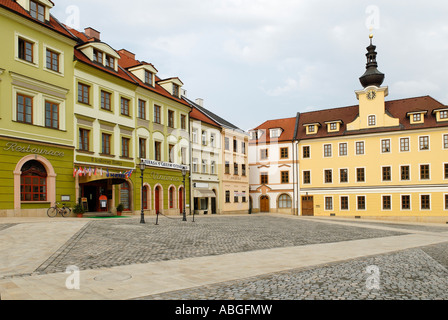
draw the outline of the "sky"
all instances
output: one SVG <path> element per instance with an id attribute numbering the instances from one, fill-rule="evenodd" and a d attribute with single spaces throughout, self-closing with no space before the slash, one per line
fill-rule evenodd
<path id="1" fill-rule="evenodd" d="M 268 120 L 292 117 L 301 112 L 357 105 L 355 91 L 363 89 L 358 79 L 365 71 L 366 55 L 370 32 L 374 35 L 373 43 L 377 46 L 378 69 L 387 76 L 383 85 L 390 87 L 387 100 L 391 100 L 429 95 L 448 106 L 448 2 L 437 0 L 416 1 L 310 0 L 108 0 L 52 0 L 55 4 L 52 13 L 58 20 L 80 31 L 89 26 L 101 32 L 101 40 L 117 50 L 126 49 L 136 54 L 136 59 L 152 63 L 159 72 L 159 78 L 180 77 L 189 99 L 204 98 L 204 107 L 244 130 L 250 130 Z"/>

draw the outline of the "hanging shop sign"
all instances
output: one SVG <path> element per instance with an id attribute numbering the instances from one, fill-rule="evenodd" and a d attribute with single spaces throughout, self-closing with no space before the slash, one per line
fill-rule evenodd
<path id="1" fill-rule="evenodd" d="M 189 170 L 189 167 L 187 166 L 174 163 L 158 161 L 154 160 L 149 160 L 145 159 L 141 162 L 148 166 L 158 167 L 162 168 L 173 169 L 181 170 L 184 169 Z"/>

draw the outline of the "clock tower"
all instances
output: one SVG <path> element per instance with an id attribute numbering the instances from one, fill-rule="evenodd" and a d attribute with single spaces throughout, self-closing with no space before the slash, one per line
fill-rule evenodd
<path id="1" fill-rule="evenodd" d="M 354 130 L 369 129 L 381 127 L 391 127 L 399 125 L 399 120 L 391 117 L 385 112 L 385 98 L 388 94 L 388 87 L 381 87 L 386 76 L 378 70 L 376 46 L 372 44 L 373 34 L 369 36 L 370 40 L 370 44 L 367 48 L 367 63 L 365 73 L 360 77 L 360 81 L 364 89 L 355 92 L 359 103 L 359 113 L 357 118 L 351 123 L 347 124 L 347 130 Z"/>

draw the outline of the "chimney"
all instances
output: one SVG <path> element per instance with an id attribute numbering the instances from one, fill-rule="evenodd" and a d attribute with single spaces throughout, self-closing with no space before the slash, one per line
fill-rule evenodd
<path id="1" fill-rule="evenodd" d="M 98 41 L 100 41 L 100 32 L 99 32 L 94 29 L 90 27 L 84 29 L 84 32 L 89 39 L 93 38 L 94 39 Z"/>
<path id="2" fill-rule="evenodd" d="M 200 98 L 197 98 L 195 101 L 197 105 L 200 105 L 198 106 L 203 107 L 204 103 L 204 100 Z"/>
<path id="3" fill-rule="evenodd" d="M 118 51 L 118 53 L 134 60 L 135 60 L 135 54 L 125 49 L 122 49 Z"/>

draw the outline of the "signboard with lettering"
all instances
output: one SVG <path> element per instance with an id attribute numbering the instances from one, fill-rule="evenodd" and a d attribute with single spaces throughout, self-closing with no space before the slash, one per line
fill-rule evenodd
<path id="1" fill-rule="evenodd" d="M 158 167 L 162 168 L 173 169 L 181 170 L 184 169 L 188 171 L 189 171 L 189 167 L 185 165 L 182 165 L 174 163 L 158 161 L 154 160 L 149 160 L 145 159 L 141 162 L 148 166 Z"/>

